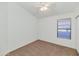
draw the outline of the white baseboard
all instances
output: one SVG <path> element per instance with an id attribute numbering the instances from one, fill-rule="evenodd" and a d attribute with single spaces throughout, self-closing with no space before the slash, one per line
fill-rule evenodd
<path id="1" fill-rule="evenodd" d="M 17 49 L 30 43 L 35 41 L 37 40 L 32 40 L 32 41 L 25 43 L 13 49 L 8 49 L 7 51 L 3 52 L 0 53 L 0 56 L 4 56 L 8 53 Z"/>

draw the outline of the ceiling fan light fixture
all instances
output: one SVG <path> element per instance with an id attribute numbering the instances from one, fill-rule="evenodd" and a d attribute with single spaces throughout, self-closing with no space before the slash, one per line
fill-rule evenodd
<path id="1" fill-rule="evenodd" d="M 40 8 L 40 11 L 45 11 L 49 8 L 45 6 L 44 6 Z"/>

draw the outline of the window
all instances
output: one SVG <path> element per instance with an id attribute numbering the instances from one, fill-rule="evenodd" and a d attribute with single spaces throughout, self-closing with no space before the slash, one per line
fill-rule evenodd
<path id="1" fill-rule="evenodd" d="M 60 38 L 67 39 L 71 39 L 71 18 L 64 18 L 66 19 L 61 19 L 57 21 L 57 37 Z"/>

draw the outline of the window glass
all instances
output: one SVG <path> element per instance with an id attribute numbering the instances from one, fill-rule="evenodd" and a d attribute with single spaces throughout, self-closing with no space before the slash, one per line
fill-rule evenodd
<path id="1" fill-rule="evenodd" d="M 60 38 L 67 39 L 71 39 L 71 18 L 64 18 L 66 19 L 61 19 L 57 21 L 57 37 Z"/>

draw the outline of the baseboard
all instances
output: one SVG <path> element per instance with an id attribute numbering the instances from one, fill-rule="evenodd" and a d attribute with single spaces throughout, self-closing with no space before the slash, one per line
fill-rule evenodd
<path id="1" fill-rule="evenodd" d="M 8 54 L 8 53 L 13 51 L 24 46 L 34 42 L 36 41 L 40 41 L 40 40 L 45 42 L 49 42 L 51 45 L 52 43 L 53 42 L 46 41 L 39 39 L 32 41 L 26 44 L 25 43 L 19 47 L 15 49 L 7 51 L 5 55 Z M 53 43 L 54 44 L 58 45 L 60 44 Z M 79 52 L 79 51 L 78 51 L 75 49 L 78 53 Z M 64 45 L 59 45 L 62 46 Z M 66 47 L 68 46 L 63 46 Z M 71 47 L 67 47 L 70 48 L 71 48 Z M 72 49 L 73 49 L 74 48 L 72 48 Z M 79 54 L 78 54 L 78 55 L 79 55 Z"/>
<path id="2" fill-rule="evenodd" d="M 5 56 L 8 54 L 8 53 L 20 48 L 33 42 L 37 40 L 32 40 L 34 41 L 27 42 L 22 45 L 21 45 L 18 47 L 10 50 L 10 48 L 7 52 L 6 50 L 6 53 L 2 55 Z"/>
<path id="3" fill-rule="evenodd" d="M 46 40 L 41 40 L 43 41 L 45 41 L 51 43 L 62 46 L 74 49 L 76 49 L 65 45 L 64 45 L 57 43 Z M 42 39 L 38 39 L 40 40 Z"/>

